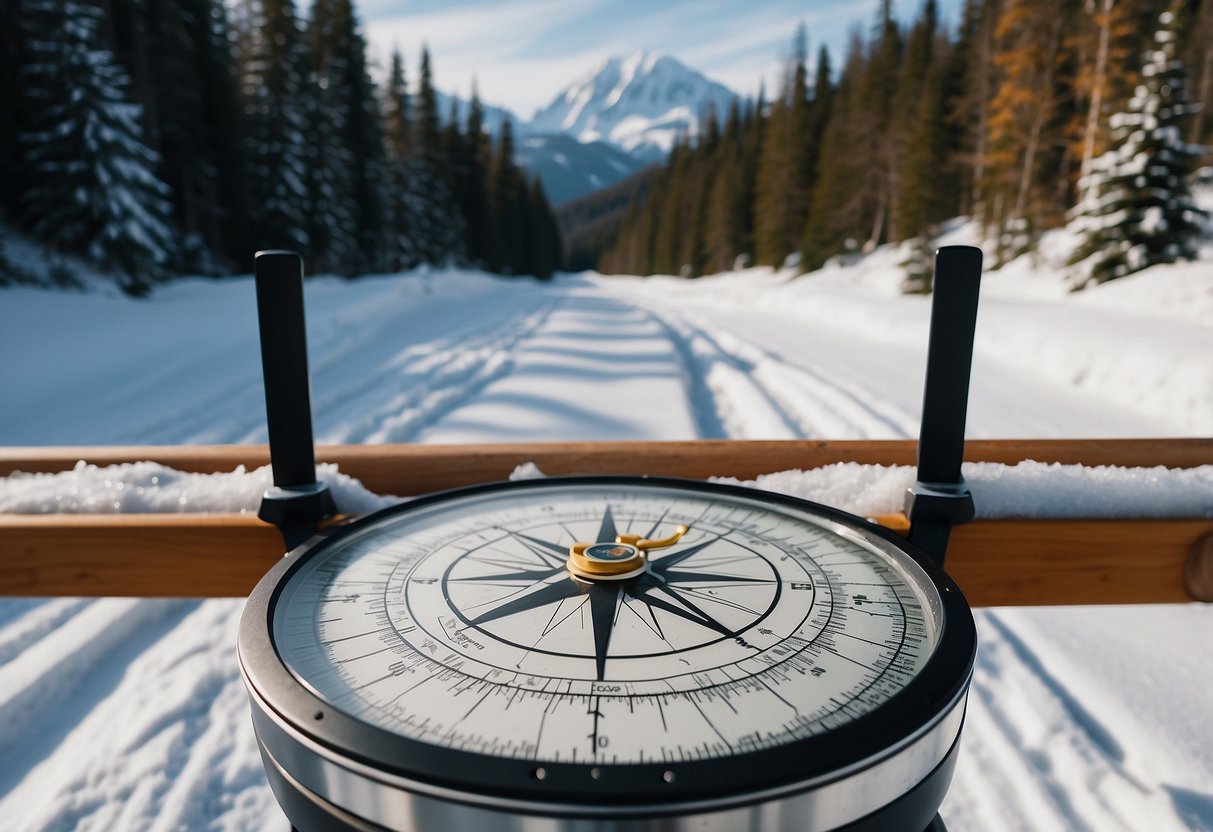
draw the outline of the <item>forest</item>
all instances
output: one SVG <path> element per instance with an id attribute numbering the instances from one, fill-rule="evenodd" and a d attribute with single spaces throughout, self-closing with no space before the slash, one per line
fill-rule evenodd
<path id="1" fill-rule="evenodd" d="M 1190 198 L 1189 178 L 1199 164 L 1213 159 L 1213 0 L 1180 3 L 1155 0 L 966 0 L 957 27 L 942 26 L 935 0 L 925 0 L 911 26 L 899 24 L 891 0 L 885 0 L 871 29 L 854 31 L 838 72 L 827 49 L 819 49 L 810 81 L 807 32 L 802 25 L 796 34 L 785 81 L 772 101 L 737 102 L 729 112 L 709 119 L 703 136 L 683 138 L 643 194 L 627 208 L 613 241 L 599 230 L 598 268 L 608 273 L 708 274 L 752 264 L 816 269 L 831 257 L 865 251 L 886 242 L 913 241 L 905 290 L 928 292 L 930 244 L 950 217 L 977 218 L 1000 263 L 1032 250 L 1043 231 L 1070 223 L 1080 233 L 1076 287 L 1129 274 L 1154 263 L 1194 257 L 1201 213 Z"/>
<path id="2" fill-rule="evenodd" d="M 494 140 L 483 129 L 483 110 L 474 91 L 465 121 L 439 113 L 428 50 L 420 56 L 416 84 L 409 86 L 403 57 L 396 51 L 384 82 L 374 82 L 352 0 L 314 0 L 306 16 L 288 0 L 0 0 L 0 179 L 0 217 L 60 252 L 77 254 L 114 273 L 123 289 L 136 295 L 174 274 L 247 273 L 255 249 L 288 248 L 306 252 L 309 271 L 348 275 L 398 271 L 424 264 L 473 266 L 497 273 L 548 276 L 559 265 L 560 237 L 541 184 L 515 165 L 512 131 L 507 123 Z M 0 283 L 22 283 L 28 276 L 0 248 Z M 70 269 L 59 268 L 60 283 L 72 284 Z"/>

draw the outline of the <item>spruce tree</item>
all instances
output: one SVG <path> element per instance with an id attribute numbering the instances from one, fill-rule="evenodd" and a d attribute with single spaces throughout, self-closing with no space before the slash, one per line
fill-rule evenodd
<path id="1" fill-rule="evenodd" d="M 933 270 L 931 241 L 937 235 L 940 222 L 948 217 L 953 204 L 945 168 L 948 158 L 948 128 L 945 122 L 945 81 L 941 65 L 935 65 L 924 81 L 922 95 L 905 151 L 896 225 L 904 236 L 915 239 L 912 255 L 906 266 L 906 279 L 902 287 L 906 292 L 926 293 L 931 291 Z"/>
<path id="2" fill-rule="evenodd" d="M 423 47 L 419 73 L 418 91 L 412 103 L 412 148 L 407 174 L 413 196 L 413 216 L 421 261 L 437 265 L 464 261 L 466 257 L 467 237 L 465 222 L 444 170 L 437 99 L 433 84 L 430 56 L 427 48 Z"/>
<path id="3" fill-rule="evenodd" d="M 124 289 L 139 293 L 160 277 L 175 254 L 176 237 L 170 223 L 169 189 L 153 172 L 158 159 L 143 141 L 140 107 L 133 102 L 129 77 L 118 65 L 103 39 L 104 12 L 98 3 L 87 0 L 26 0 L 20 8 L 23 39 L 23 87 L 29 114 L 29 127 L 21 136 L 29 185 L 24 197 L 24 215 L 35 234 L 54 246 L 85 254 L 101 266 L 121 270 Z"/>
<path id="4" fill-rule="evenodd" d="M 807 271 L 817 269 L 831 257 L 855 246 L 855 240 L 865 232 L 863 211 L 866 193 L 861 186 L 870 159 L 856 151 L 865 138 L 859 86 L 866 70 L 865 47 L 856 35 L 851 42 L 846 63 L 833 96 L 831 116 L 824 133 L 809 217 L 801 240 L 801 268 Z"/>
<path id="5" fill-rule="evenodd" d="M 491 164 L 488 188 L 492 245 L 488 266 L 489 270 L 505 274 L 517 274 L 524 270 L 523 182 L 518 169 L 514 163 L 513 127 L 507 118 L 503 123 Z"/>
<path id="6" fill-rule="evenodd" d="M 1076 210 L 1078 227 L 1085 233 L 1085 240 L 1075 253 L 1074 262 L 1083 262 L 1082 285 L 1102 282 L 1136 272 L 1155 264 L 1196 259 L 1202 212 L 1194 203 L 1187 178 L 1203 148 L 1187 144 L 1183 138 L 1192 109 L 1187 96 L 1187 71 L 1176 55 L 1176 30 L 1179 17 L 1174 8 L 1161 14 L 1152 45 L 1143 58 L 1142 81 L 1124 112 L 1111 117 L 1112 150 L 1097 159 L 1082 185 L 1086 195 Z"/>
<path id="7" fill-rule="evenodd" d="M 704 239 L 705 271 L 710 274 L 732 269 L 743 248 L 746 207 L 743 202 L 742 169 L 742 124 L 739 101 L 735 100 L 731 104 L 724 131 L 711 160 L 714 170 L 710 190 L 707 194 Z"/>
<path id="8" fill-rule="evenodd" d="M 307 29 L 308 74 L 305 99 L 307 110 L 307 177 L 309 212 L 309 261 L 314 270 L 352 274 L 358 251 L 357 205 L 354 199 L 354 154 L 349 142 L 349 126 L 353 108 L 357 106 L 348 83 L 352 48 L 349 3 L 341 0 L 316 0 Z"/>
<path id="9" fill-rule="evenodd" d="M 394 49 L 391 56 L 390 72 L 383 99 L 384 138 L 387 172 L 387 199 L 385 205 L 387 227 L 385 265 L 390 270 L 402 270 L 414 267 L 421 261 L 421 244 L 416 238 L 417 226 L 415 210 L 425 195 L 413 192 L 413 179 L 409 176 L 412 145 L 412 128 L 403 57 L 398 49 Z"/>
<path id="10" fill-rule="evenodd" d="M 932 76 L 936 58 L 937 8 L 934 0 L 927 0 L 909 35 L 904 57 L 898 79 L 893 113 L 890 124 L 896 184 L 893 194 L 894 202 L 889 237 L 892 241 L 901 241 L 918 235 L 923 226 L 906 214 L 907 197 L 904 192 L 913 149 L 919 150 L 912 163 L 921 165 L 925 160 L 923 150 L 912 147 L 920 128 L 920 112 L 928 96 L 937 91 L 928 89 L 928 81 Z"/>
<path id="11" fill-rule="evenodd" d="M 195 7 L 190 34 L 197 45 L 202 87 L 201 95 L 207 139 L 205 162 L 207 169 L 206 187 L 208 215 L 201 230 L 211 249 L 230 263 L 244 263 L 252 247 L 249 230 L 250 210 L 249 174 L 245 152 L 240 95 L 232 39 L 232 30 L 223 0 L 191 0 Z"/>
<path id="12" fill-rule="evenodd" d="M 809 193 L 813 162 L 807 140 L 809 132 L 809 108 L 807 84 L 807 35 L 802 22 L 796 32 L 788 86 L 773 106 L 763 139 L 758 165 L 755 205 L 755 253 L 758 263 L 780 267 L 790 253 L 796 251 L 809 209 Z"/>
<path id="13" fill-rule="evenodd" d="M 485 263 L 489 247 L 490 225 L 488 198 L 488 176 L 491 153 L 489 137 L 484 128 L 484 112 L 477 87 L 473 82 L 466 127 L 461 146 L 462 167 L 465 173 L 465 183 L 460 195 L 462 212 L 466 222 L 468 238 L 468 256 L 472 263 L 481 265 Z"/>
<path id="14" fill-rule="evenodd" d="M 240 80 L 245 120 L 246 156 L 248 163 L 254 248 L 284 248 L 305 251 L 309 248 L 310 208 L 308 186 L 309 161 L 304 83 L 306 60 L 293 0 L 248 0 L 238 28 Z"/>
<path id="15" fill-rule="evenodd" d="M 897 151 L 892 122 L 902 55 L 902 35 L 892 11 L 892 0 L 882 0 L 869 60 L 857 89 L 857 96 L 851 111 L 855 129 L 854 137 L 861 143 L 852 146 L 851 152 L 863 154 L 865 163 L 853 186 L 860 191 L 866 250 L 876 246 L 890 236 L 897 189 Z"/>

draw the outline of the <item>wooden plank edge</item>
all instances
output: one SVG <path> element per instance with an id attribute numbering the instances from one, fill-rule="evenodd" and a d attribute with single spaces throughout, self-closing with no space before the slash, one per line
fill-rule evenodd
<path id="1" fill-rule="evenodd" d="M 39 596 L 244 597 L 282 552 L 278 532 L 250 515 L 0 515 L 0 595 Z M 1213 519 L 1158 520 L 1019 520 L 980 520 L 954 530 L 947 568 L 974 606 L 1169 603 L 1192 601 L 1184 586 L 1184 566 L 1195 542 L 1213 532 Z M 904 517 L 883 518 L 904 527 Z"/>
<path id="2" fill-rule="evenodd" d="M 405 496 L 505 478 L 521 463 L 533 462 L 550 475 L 582 473 L 667 475 L 687 477 L 732 476 L 745 479 L 780 470 L 814 468 L 838 462 L 915 465 L 916 443 L 912 440 L 704 440 L 673 442 L 585 442 L 465 445 L 322 445 L 317 448 L 317 461 L 336 463 L 340 470 L 375 492 Z M 1012 464 L 1029 459 L 1049 463 L 1185 468 L 1213 463 L 1213 439 L 1168 439 L 969 440 L 966 444 L 966 460 Z M 262 445 L 175 446 L 0 448 L 0 477 L 17 472 L 51 472 L 71 470 L 80 459 L 100 466 L 149 460 L 180 470 L 203 473 L 230 471 L 241 465 L 251 470 L 269 463 L 268 449 Z"/>

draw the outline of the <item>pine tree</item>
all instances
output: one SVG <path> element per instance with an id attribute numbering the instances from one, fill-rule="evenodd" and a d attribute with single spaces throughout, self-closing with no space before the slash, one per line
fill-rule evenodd
<path id="1" fill-rule="evenodd" d="M 413 121 L 415 154 L 425 159 L 437 167 L 440 159 L 440 121 L 436 93 L 433 86 L 432 72 L 430 55 L 427 47 L 423 45 L 419 74 L 419 86 L 414 105 Z"/>
<path id="2" fill-rule="evenodd" d="M 1078 227 L 1085 232 L 1085 242 L 1075 253 L 1074 262 L 1082 261 L 1087 275 L 1081 285 L 1101 282 L 1134 273 L 1155 264 L 1197 259 L 1196 241 L 1200 233 L 1199 218 L 1205 214 L 1196 206 L 1189 189 L 1188 176 L 1202 149 L 1183 142 L 1184 129 L 1193 109 L 1187 98 L 1187 71 L 1176 55 L 1176 30 L 1179 17 L 1174 8 L 1161 14 L 1152 45 L 1142 60 L 1143 81 L 1123 112 L 1110 119 L 1113 147 L 1092 165 L 1092 172 L 1083 184 L 1086 196 L 1076 210 Z"/>
<path id="3" fill-rule="evenodd" d="M 307 251 L 309 246 L 310 207 L 307 188 L 309 164 L 304 86 L 306 60 L 293 0 L 247 0 L 238 28 L 240 80 L 245 120 L 245 130 L 252 208 L 253 245 L 257 248 L 283 248 Z"/>
<path id="4" fill-rule="evenodd" d="M 354 274 L 358 254 L 357 205 L 354 198 L 354 154 L 349 142 L 349 127 L 353 108 L 357 106 L 348 83 L 352 50 L 349 2 L 340 0 L 316 0 L 307 29 L 308 74 L 305 99 L 307 105 L 308 201 L 310 205 L 309 241 L 310 266 L 315 270 Z"/>
<path id="5" fill-rule="evenodd" d="M 854 246 L 856 238 L 868 231 L 864 226 L 865 191 L 860 187 L 870 160 L 855 151 L 865 139 L 859 85 L 866 70 L 864 45 L 857 35 L 852 38 L 846 63 L 834 93 L 831 114 L 823 139 L 809 217 L 801 244 L 801 267 L 807 272 L 820 267 L 829 258 Z"/>
<path id="6" fill-rule="evenodd" d="M 133 102 L 129 79 L 103 41 L 104 14 L 98 3 L 86 1 L 26 0 L 21 6 L 24 64 L 23 81 L 29 115 L 29 129 L 21 135 L 29 182 L 24 201 L 25 215 L 35 234 L 55 246 L 85 254 L 101 266 L 122 270 L 124 289 L 140 293 L 160 277 L 175 253 L 176 239 L 171 225 L 167 186 L 152 173 L 158 159 L 143 141 L 140 107 Z"/>
<path id="7" fill-rule="evenodd" d="M 507 118 L 503 123 L 490 167 L 488 191 L 492 232 L 492 254 L 488 264 L 491 271 L 507 274 L 518 274 L 523 262 L 523 215 L 520 209 L 522 201 L 522 183 L 518 170 L 513 161 L 514 151 L 512 123 Z"/>
<path id="8" fill-rule="evenodd" d="M 944 80 L 948 88 L 945 96 L 951 148 L 950 169 L 956 179 L 958 213 L 985 216 L 987 207 L 985 196 L 989 105 L 995 89 L 995 33 L 1002 0 L 966 0 L 955 45 L 951 52 Z"/>
<path id="9" fill-rule="evenodd" d="M 423 47 L 419 73 L 418 91 L 412 103 L 412 146 L 408 175 L 411 190 L 416 196 L 413 216 L 421 261 L 437 265 L 466 260 L 467 236 L 465 222 L 444 170 L 436 92 L 433 86 L 431 63 L 428 48 Z"/>
<path id="10" fill-rule="evenodd" d="M 794 41 L 788 86 L 773 106 L 763 138 L 758 164 L 754 221 L 755 253 L 758 263 L 780 267 L 789 254 L 796 251 L 808 214 L 813 161 L 807 141 L 809 130 L 809 106 L 807 84 L 807 35 L 803 22 L 798 28 Z"/>
<path id="11" fill-rule="evenodd" d="M 461 150 L 466 179 L 465 185 L 461 193 L 462 203 L 461 207 L 467 226 L 469 259 L 476 264 L 485 264 L 490 242 L 490 222 L 488 198 L 488 177 L 491 149 L 489 138 L 484 127 L 484 111 L 474 82 L 469 106 L 466 129 Z"/>
<path id="12" fill-rule="evenodd" d="M 387 162 L 384 150 L 383 124 L 378 105 L 378 92 L 369 72 L 366 57 L 366 42 L 362 35 L 350 0 L 341 0 L 343 30 L 342 41 L 348 52 L 342 86 L 347 90 L 349 109 L 345 132 L 346 145 L 350 148 L 353 159 L 351 174 L 355 222 L 359 255 L 353 265 L 359 273 L 387 269 L 388 238 L 386 178 Z"/>
<path id="13" fill-rule="evenodd" d="M 945 79 L 942 75 L 942 64 L 937 64 L 931 70 L 924 83 L 915 123 L 906 148 L 898 208 L 898 226 L 905 235 L 916 239 L 903 287 L 906 292 L 930 292 L 933 269 L 930 242 L 938 234 L 938 224 L 948 217 L 954 205 L 945 171 L 949 153 L 944 97 Z"/>
<path id="14" fill-rule="evenodd" d="M 549 278 L 559 266 L 560 248 L 559 234 L 540 180 L 537 176 L 531 181 L 526 200 L 526 255 L 525 272 L 542 279 Z"/>
<path id="15" fill-rule="evenodd" d="M 391 56 L 390 72 L 382 106 L 384 121 L 384 137 L 387 171 L 388 197 L 385 206 L 387 229 L 385 264 L 388 269 L 397 271 L 411 268 L 421 263 L 421 246 L 417 238 L 416 208 L 425 195 L 413 191 L 413 181 L 409 175 L 412 144 L 412 131 L 403 57 L 398 49 L 394 49 Z"/>
<path id="16" fill-rule="evenodd" d="M 879 244 L 892 233 L 893 213 L 897 198 L 897 161 L 892 119 L 902 56 L 902 40 L 900 30 L 892 11 L 892 0 L 882 0 L 871 57 L 863 74 L 852 115 L 856 122 L 855 137 L 864 143 L 851 148 L 862 147 L 866 162 L 854 184 L 861 194 L 864 219 L 867 224 L 865 251 Z"/>
<path id="17" fill-rule="evenodd" d="M 723 135 L 714 152 L 711 162 L 714 171 L 711 188 L 707 196 L 704 238 L 705 272 L 710 273 L 723 272 L 733 267 L 744 246 L 746 206 L 743 201 L 742 130 L 740 103 L 735 99 L 731 104 Z"/>
<path id="18" fill-rule="evenodd" d="M 240 96 L 231 28 L 223 0 L 192 0 L 198 5 L 192 21 L 192 36 L 198 45 L 206 142 L 206 192 L 208 214 L 201 230 L 211 249 L 231 263 L 244 263 L 253 247 L 249 232 L 250 210 L 249 174 L 245 150 Z"/>
<path id="19" fill-rule="evenodd" d="M 924 194 L 906 195 L 907 185 L 921 186 L 929 183 L 917 178 L 911 184 L 905 180 L 916 177 L 910 167 L 931 163 L 929 151 L 915 145 L 916 140 L 928 141 L 921 135 L 922 110 L 927 98 L 939 92 L 928 86 L 938 79 L 933 73 L 936 61 L 937 11 L 935 0 L 927 0 L 909 35 L 904 60 L 899 74 L 893 114 L 891 119 L 893 163 L 896 187 L 892 190 L 895 198 L 889 237 L 896 242 L 919 235 L 923 228 L 922 217 L 915 215 Z M 934 118 L 939 118 L 939 100 L 936 100 Z M 928 140 L 937 140 L 940 136 L 933 136 Z"/>

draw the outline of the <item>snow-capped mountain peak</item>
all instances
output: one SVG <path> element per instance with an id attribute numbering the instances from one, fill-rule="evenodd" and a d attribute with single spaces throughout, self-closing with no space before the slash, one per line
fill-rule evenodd
<path id="1" fill-rule="evenodd" d="M 680 133 L 698 133 L 702 117 L 712 105 L 722 115 L 736 95 L 721 84 L 714 82 L 671 57 L 639 51 L 626 56 L 610 58 L 587 75 L 569 85 L 549 106 L 536 114 L 528 128 L 531 133 L 566 133 L 583 142 L 604 141 L 635 155 L 656 157 L 669 152 Z"/>

